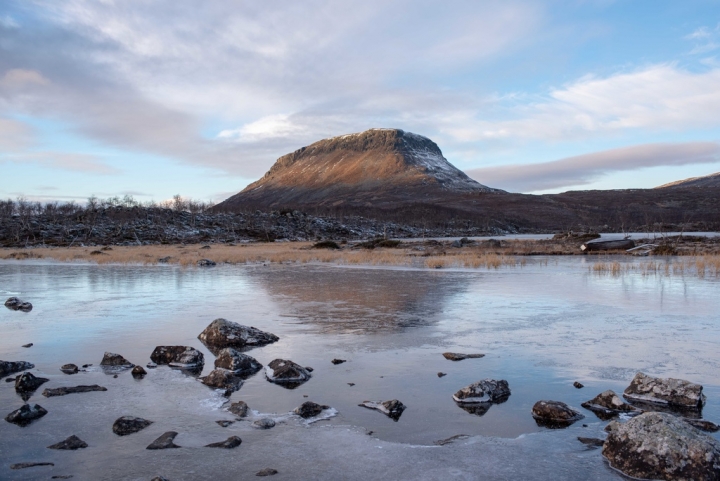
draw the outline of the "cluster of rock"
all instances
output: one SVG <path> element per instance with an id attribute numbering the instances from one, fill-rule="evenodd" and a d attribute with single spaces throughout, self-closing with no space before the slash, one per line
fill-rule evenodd
<path id="1" fill-rule="evenodd" d="M 344 216 L 340 218 L 315 216 L 296 211 L 281 211 L 245 213 L 193 213 L 162 208 L 124 207 L 83 208 L 64 214 L 26 213 L 0 217 L 0 246 L 9 247 L 87 245 L 128 245 L 168 243 L 235 242 L 245 240 L 272 241 L 276 240 L 355 239 L 365 239 L 380 236 L 405 237 L 423 237 L 499 235 L 507 232 L 497 227 L 469 227 L 467 223 L 444 220 L 441 227 L 410 225 L 393 222 L 385 222 L 359 216 Z"/>
<path id="2" fill-rule="evenodd" d="M 29 312 L 31 311 L 33 307 L 31 303 L 22 300 L 16 297 L 11 297 L 6 300 L 4 304 L 8 309 L 16 311 Z"/>

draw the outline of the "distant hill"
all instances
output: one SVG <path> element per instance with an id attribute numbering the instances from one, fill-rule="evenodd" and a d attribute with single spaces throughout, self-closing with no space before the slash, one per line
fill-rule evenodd
<path id="1" fill-rule="evenodd" d="M 720 187 L 720 172 L 700 177 L 695 177 L 673 182 L 656 187 L 656 189 L 675 188 L 715 188 Z"/>
<path id="2" fill-rule="evenodd" d="M 372 129 L 364 132 L 345 135 L 319 141 L 279 158 L 270 170 L 260 179 L 219 205 L 221 209 L 245 204 L 268 208 L 291 206 L 378 206 L 419 201 L 428 202 L 447 200 L 460 194 L 502 192 L 480 184 L 452 165 L 444 158 L 439 147 L 428 138 L 398 129 Z"/>

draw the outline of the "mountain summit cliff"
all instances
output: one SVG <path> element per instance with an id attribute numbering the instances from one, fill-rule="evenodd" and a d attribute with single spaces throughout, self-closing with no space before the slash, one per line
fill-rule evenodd
<path id="1" fill-rule="evenodd" d="M 270 208 L 275 207 L 359 205 L 370 206 L 387 205 L 391 203 L 441 200 L 461 194 L 502 192 L 479 184 L 446 160 L 437 144 L 425 137 L 398 129 L 372 129 L 364 132 L 345 135 L 319 141 L 279 158 L 270 170 L 260 179 L 220 204 L 220 208 L 247 206 Z"/>

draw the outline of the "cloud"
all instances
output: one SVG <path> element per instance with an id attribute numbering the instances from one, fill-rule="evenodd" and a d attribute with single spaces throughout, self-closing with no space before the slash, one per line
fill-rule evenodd
<path id="1" fill-rule="evenodd" d="M 29 163 L 34 163 L 42 165 L 46 167 L 64 170 L 104 175 L 117 174 L 120 170 L 104 163 L 100 157 L 90 154 L 67 152 L 39 151 L 41 152 L 28 152 L 8 154 L 0 157 L 0 163 L 14 163 L 18 164 Z"/>
<path id="2" fill-rule="evenodd" d="M 712 142 L 689 142 L 687 143 L 669 144 L 663 143 L 640 145 L 575 156 L 549 162 L 532 164 L 521 164 L 475 169 L 466 172 L 470 177 L 490 186 L 516 192 L 534 192 L 589 184 L 606 174 L 621 171 L 628 171 L 657 166 L 674 166 L 720 162 L 720 144 Z"/>
<path id="3" fill-rule="evenodd" d="M 27 85 L 46 85 L 50 82 L 38 72 L 33 70 L 19 69 L 9 69 L 0 79 L 0 87 L 9 88 L 20 88 Z"/>

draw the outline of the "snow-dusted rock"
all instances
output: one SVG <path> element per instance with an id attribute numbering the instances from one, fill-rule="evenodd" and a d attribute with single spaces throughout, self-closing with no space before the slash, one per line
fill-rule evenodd
<path id="1" fill-rule="evenodd" d="M 386 415 L 395 421 L 398 421 L 400 417 L 406 408 L 404 404 L 398 400 L 394 399 L 395 400 L 383 401 L 363 401 L 359 406 L 379 411 Z"/>
<path id="2" fill-rule="evenodd" d="M 699 409 L 704 405 L 706 397 L 703 393 L 703 386 L 685 380 L 670 378 L 666 379 L 650 377 L 641 372 L 638 372 L 622 395 L 627 399 L 635 401 L 647 402 L 667 405 L 673 407 Z"/>
<path id="3" fill-rule="evenodd" d="M 310 372 L 305 368 L 289 360 L 279 359 L 275 359 L 268 364 L 265 369 L 267 379 L 272 382 L 280 384 L 296 384 L 304 382 L 311 378 Z"/>
<path id="4" fill-rule="evenodd" d="M 34 364 L 24 361 L 0 361 L 0 378 L 3 378 L 11 374 L 31 369 L 35 367 Z"/>
<path id="5" fill-rule="evenodd" d="M 47 410 L 46 410 L 36 403 L 33 407 L 27 404 L 7 415 L 5 419 L 6 421 L 22 427 L 26 426 L 47 414 Z"/>
<path id="6" fill-rule="evenodd" d="M 130 368 L 134 367 L 134 364 L 130 362 L 121 355 L 119 354 L 109 352 L 105 352 L 102 360 L 100 365 L 104 367 L 121 368 Z"/>
<path id="7" fill-rule="evenodd" d="M 213 388 L 234 391 L 238 390 L 243 384 L 243 379 L 233 371 L 225 370 L 227 369 L 216 368 L 206 376 L 199 379 L 201 382 L 206 385 Z"/>
<path id="8" fill-rule="evenodd" d="M 192 347 L 188 346 L 157 346 L 154 350 L 150 357 L 152 361 L 158 365 L 168 365 L 175 367 L 186 369 L 194 369 L 201 368 L 204 364 L 204 357 L 203 353 Z"/>
<path id="9" fill-rule="evenodd" d="M 611 390 L 608 390 L 601 393 L 594 398 L 581 404 L 581 406 L 594 412 L 602 419 L 608 419 L 620 413 L 635 414 L 641 414 L 643 411 L 631 405 L 626 403 L 619 398 L 615 392 Z"/>
<path id="10" fill-rule="evenodd" d="M 215 362 L 215 367 L 233 371 L 239 374 L 250 375 L 262 369 L 262 365 L 254 358 L 248 355 L 242 353 L 233 348 L 223 348 L 217 355 Z"/>
<path id="11" fill-rule="evenodd" d="M 584 415 L 564 403 L 557 401 L 550 401 L 542 400 L 535 403 L 532 409 L 532 415 L 539 425 L 552 428 L 559 428 L 566 427 L 578 420 L 584 418 Z"/>
<path id="12" fill-rule="evenodd" d="M 689 425 L 679 418 L 671 414 L 650 412 L 637 416 L 625 423 L 611 422 L 608 427 L 609 434 L 603 445 L 602 453 L 611 466 L 629 476 L 642 479 L 681 480 L 720 480 L 720 442 Z"/>
<path id="13" fill-rule="evenodd" d="M 474 383 L 459 390 L 453 395 L 453 399 L 458 403 L 496 403 L 505 401 L 511 394 L 507 380 L 500 380 L 486 379 Z"/>
<path id="14" fill-rule="evenodd" d="M 317 416 L 324 410 L 330 407 L 326 405 L 320 405 L 316 403 L 310 401 L 306 401 L 300 406 L 296 408 L 293 412 L 301 417 L 306 419 Z"/>
<path id="15" fill-rule="evenodd" d="M 262 346 L 268 344 L 276 342 L 280 339 L 273 334 L 264 332 L 254 327 L 245 326 L 222 318 L 218 318 L 208 325 L 198 337 L 206 346 L 219 348 L 230 347 L 241 348 Z"/>

